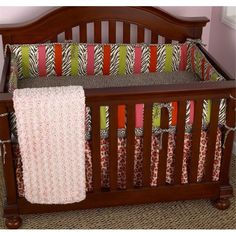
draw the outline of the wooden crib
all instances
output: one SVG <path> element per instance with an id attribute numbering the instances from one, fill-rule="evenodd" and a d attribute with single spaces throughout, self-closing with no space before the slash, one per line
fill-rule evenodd
<path id="1" fill-rule="evenodd" d="M 52 212 L 90 208 L 115 206 L 119 205 L 195 199 L 212 199 L 217 208 L 223 210 L 228 208 L 230 204 L 228 199 L 234 195 L 229 182 L 229 169 L 234 136 L 232 131 L 228 133 L 223 151 L 219 181 L 213 182 L 212 175 L 220 99 L 225 98 L 227 107 L 226 114 L 226 126 L 235 127 L 235 113 L 236 101 L 235 82 L 216 62 L 200 44 L 197 45 L 209 61 L 227 81 L 203 84 L 199 83 L 193 87 L 189 84 L 181 85 L 165 85 L 119 88 L 85 89 L 86 105 L 91 108 L 92 116 L 92 138 L 93 192 L 89 192 L 85 200 L 79 203 L 60 205 L 47 205 L 31 204 L 23 197 L 18 197 L 14 165 L 14 157 L 11 143 L 5 142 L 6 154 L 3 160 L 3 165 L 7 198 L 4 213 L 7 228 L 17 228 L 21 226 L 21 214 Z M 158 43 L 158 35 L 164 37 L 166 44 L 174 41 L 185 42 L 187 38 L 200 39 L 203 28 L 209 20 L 205 17 L 189 18 L 177 18 L 159 9 L 148 7 L 64 7 L 55 10 L 33 22 L 21 25 L 0 26 L 0 33 L 3 39 L 3 44 L 57 42 L 57 35 L 65 31 L 65 40 L 72 40 L 72 28 L 79 25 L 80 29 L 80 42 L 87 43 L 87 23 L 94 22 L 94 43 L 102 43 L 102 21 L 108 21 L 108 43 L 116 43 L 116 21 L 123 22 L 123 43 L 131 43 L 131 23 L 137 26 L 137 42 L 142 44 L 145 40 L 145 29 L 151 30 L 151 43 Z M 158 187 L 150 187 L 150 166 L 152 123 L 152 103 L 164 103 L 177 101 L 179 106 L 177 121 L 174 178 L 174 184 L 166 184 L 166 172 L 168 133 L 163 133 L 158 175 Z M 120 191 L 117 187 L 117 106 L 125 103 L 127 114 L 127 151 L 126 174 L 126 189 Z M 135 104 L 144 104 L 144 129 L 143 172 L 142 176 L 143 186 L 138 188 L 133 186 L 134 162 L 134 152 Z M 109 106 L 109 147 L 110 153 L 109 157 L 110 163 L 109 169 L 110 189 L 101 189 L 100 141 L 97 137 L 100 131 L 100 119 L 99 112 L 100 106 Z M 10 140 L 9 113 L 13 111 L 12 95 L 6 92 L 7 79 L 10 69 L 10 52 L 6 51 L 4 66 L 0 87 L 0 141 Z M 195 106 L 193 128 L 192 153 L 189 170 L 189 184 L 181 184 L 181 177 L 183 157 L 183 147 L 185 128 L 186 100 L 194 100 Z M 211 117 L 208 132 L 210 142 L 208 143 L 204 181 L 197 183 L 197 174 L 201 128 L 201 119 L 204 99 L 212 99 Z M 169 125 L 167 108 L 163 107 L 161 111 L 161 129 L 167 129 Z"/>

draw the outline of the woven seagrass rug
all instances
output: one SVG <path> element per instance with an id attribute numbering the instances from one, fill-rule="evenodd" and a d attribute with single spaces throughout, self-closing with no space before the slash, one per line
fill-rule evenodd
<path id="1" fill-rule="evenodd" d="M 141 205 L 115 207 L 111 208 L 95 209 L 46 214 L 34 215 L 26 215 L 22 216 L 23 222 L 22 228 L 29 229 L 192 229 L 236 229 L 236 197 L 231 198 L 231 207 L 224 211 L 220 211 L 214 208 L 208 200 L 183 201 L 166 203 L 147 204 Z M 5 197 L 3 180 L 2 165 L 0 165 L 0 212 L 2 215 L 3 207 L 3 202 Z M 234 189 L 234 193 L 236 194 L 236 157 L 232 158 L 230 179 Z M 4 219 L 0 216 L 0 228 L 5 228 Z"/>

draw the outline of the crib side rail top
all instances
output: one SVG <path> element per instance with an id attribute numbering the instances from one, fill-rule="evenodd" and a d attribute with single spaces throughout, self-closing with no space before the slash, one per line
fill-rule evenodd
<path id="1" fill-rule="evenodd" d="M 165 85 L 143 86 L 136 86 L 113 88 L 103 88 L 85 89 L 86 103 L 87 105 L 94 104 L 106 105 L 113 104 L 120 104 L 123 102 L 135 102 L 137 103 L 146 101 L 161 102 L 171 102 L 175 100 L 178 101 L 184 100 L 211 99 L 236 97 L 236 89 L 235 80 L 230 81 L 212 82 L 203 82 L 195 83 L 194 86 L 191 84 L 169 84 Z M 0 105 L 8 107 L 9 111 L 13 111 L 13 95 L 10 93 L 0 93 Z"/>

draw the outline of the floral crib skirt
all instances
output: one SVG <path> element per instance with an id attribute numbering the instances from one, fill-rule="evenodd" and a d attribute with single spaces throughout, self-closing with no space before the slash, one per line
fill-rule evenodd
<path id="1" fill-rule="evenodd" d="M 126 189 L 126 137 L 118 137 L 118 162 L 117 185 L 119 189 Z M 143 136 L 135 136 L 134 177 L 133 182 L 136 187 L 142 187 L 142 173 L 143 151 Z M 101 142 L 100 154 L 101 160 L 101 188 L 109 188 L 109 142 L 107 138 L 101 138 L 100 142 Z M 151 164 L 150 168 L 151 172 L 150 186 L 157 186 L 160 145 L 160 135 L 152 135 L 151 144 Z M 169 133 L 168 138 L 168 145 L 166 175 L 166 183 L 171 184 L 173 183 L 175 160 L 175 133 Z M 191 150 L 192 144 L 192 133 L 185 133 L 183 152 L 183 160 L 181 181 L 182 185 L 188 183 L 189 166 L 189 162 L 192 154 Z M 199 161 L 198 165 L 197 182 L 202 182 L 204 175 L 204 167 L 206 159 L 207 147 L 208 140 L 207 131 L 202 130 L 200 140 Z M 91 141 L 86 139 L 85 144 L 86 174 L 86 186 L 87 192 L 93 191 L 92 168 L 92 160 Z M 15 166 L 16 164 L 16 177 L 18 189 L 18 193 L 20 197 L 24 197 L 24 187 L 22 165 L 19 147 L 16 143 L 13 148 L 16 159 Z M 221 146 L 221 132 L 218 127 L 217 134 L 214 161 L 212 180 L 219 181 L 221 157 L 222 153 Z"/>

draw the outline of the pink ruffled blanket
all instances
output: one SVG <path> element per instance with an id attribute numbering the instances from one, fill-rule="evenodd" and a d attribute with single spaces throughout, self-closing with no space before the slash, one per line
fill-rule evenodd
<path id="1" fill-rule="evenodd" d="M 81 86 L 70 86 L 66 87 L 18 89 L 14 90 L 13 99 L 15 112 L 17 121 L 18 137 L 22 158 L 25 192 L 25 196 L 28 201 L 32 203 L 47 204 L 64 204 L 82 201 L 86 196 L 85 159 L 84 136 L 85 138 L 85 100 L 84 91 Z"/>

